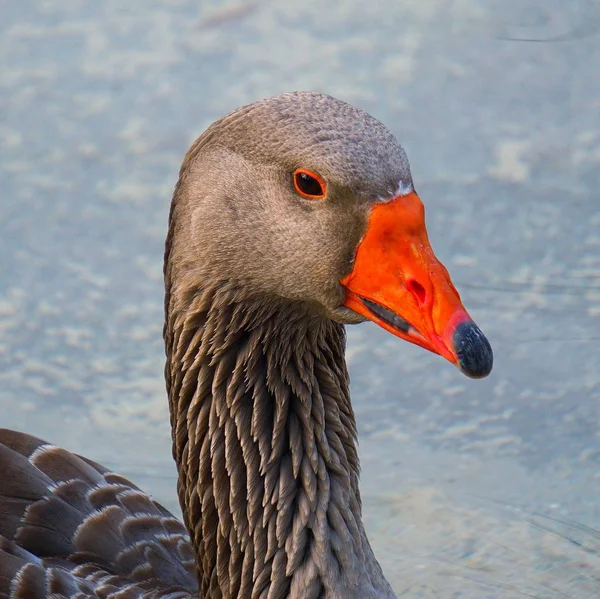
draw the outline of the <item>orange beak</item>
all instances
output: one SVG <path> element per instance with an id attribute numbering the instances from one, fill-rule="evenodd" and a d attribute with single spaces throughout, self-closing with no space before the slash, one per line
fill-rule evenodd
<path id="1" fill-rule="evenodd" d="M 347 291 L 344 305 L 397 336 L 440 355 L 459 367 L 468 377 L 479 378 L 487 376 L 492 368 L 493 356 L 490 344 L 466 311 L 445 267 L 437 260 L 429 242 L 425 225 L 424 208 L 419 196 L 413 192 L 405 196 L 399 196 L 388 202 L 375 205 L 370 215 L 366 233 L 359 245 L 352 272 L 340 281 Z"/>

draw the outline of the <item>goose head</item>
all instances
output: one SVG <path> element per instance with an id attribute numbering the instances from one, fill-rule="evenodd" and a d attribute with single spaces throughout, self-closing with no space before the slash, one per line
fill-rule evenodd
<path id="1" fill-rule="evenodd" d="M 261 100 L 237 110 L 211 125 L 190 149 L 183 163 L 172 207 L 169 238 L 168 283 L 178 296 L 194 294 L 205 281 L 228 283 L 248 296 L 303 305 L 309 313 L 345 324 L 371 320 L 398 337 L 443 356 L 469 377 L 484 377 L 492 370 L 492 348 L 466 311 L 445 267 L 435 256 L 427 236 L 423 205 L 415 190 L 406 153 L 390 131 L 376 119 L 356 108 L 324 94 L 297 92 Z"/>

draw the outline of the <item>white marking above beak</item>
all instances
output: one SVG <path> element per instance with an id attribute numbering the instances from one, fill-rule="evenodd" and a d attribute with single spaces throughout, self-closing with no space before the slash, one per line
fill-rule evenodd
<path id="1" fill-rule="evenodd" d="M 411 181 L 400 180 L 394 197 L 400 197 L 405 196 L 413 192 L 414 189 Z"/>

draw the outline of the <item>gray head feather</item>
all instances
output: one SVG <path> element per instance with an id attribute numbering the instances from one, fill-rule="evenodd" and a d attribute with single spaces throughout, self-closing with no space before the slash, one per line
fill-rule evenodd
<path id="1" fill-rule="evenodd" d="M 240 108 L 212 125 L 193 145 L 183 163 L 173 201 L 165 261 L 167 376 L 174 434 L 174 454 L 180 470 L 179 491 L 187 525 L 197 549 L 201 594 L 216 598 L 225 587 L 235 596 L 347 599 L 394 596 L 373 555 L 361 522 L 355 421 L 349 397 L 344 355 L 345 337 L 341 322 L 355 322 L 357 317 L 343 306 L 344 293 L 338 281 L 349 272 L 373 203 L 394 196 L 401 185 L 412 185 L 406 154 L 390 132 L 376 118 L 326 95 L 292 92 Z M 302 199 L 293 189 L 292 174 L 297 167 L 316 171 L 328 184 L 325 200 Z"/>

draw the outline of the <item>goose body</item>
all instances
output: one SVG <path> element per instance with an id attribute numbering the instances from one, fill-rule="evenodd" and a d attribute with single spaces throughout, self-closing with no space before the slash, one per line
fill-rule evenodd
<path id="1" fill-rule="evenodd" d="M 487 376 L 492 366 L 491 346 L 467 314 L 445 268 L 436 259 L 427 240 L 422 205 L 414 189 L 406 154 L 392 134 L 372 116 L 331 97 L 314 93 L 292 93 L 262 100 L 238 109 L 213 124 L 190 148 L 182 165 L 171 208 L 165 255 L 165 373 L 183 524 L 131 482 L 93 462 L 28 435 L 10 430 L 0 430 L 0 598 L 100 597 L 105 598 L 374 599 L 395 597 L 372 551 L 362 523 L 355 421 L 349 395 L 344 326 L 370 319 L 397 336 L 444 356 L 470 377 Z"/>

